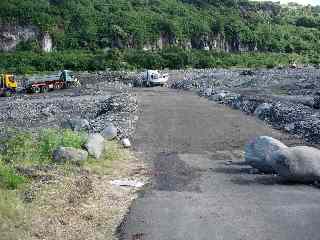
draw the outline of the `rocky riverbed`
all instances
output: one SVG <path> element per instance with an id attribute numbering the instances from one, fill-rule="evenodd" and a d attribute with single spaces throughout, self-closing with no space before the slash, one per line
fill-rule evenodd
<path id="1" fill-rule="evenodd" d="M 280 129 L 304 138 L 311 143 L 320 143 L 320 137 L 318 100 L 315 96 L 320 89 L 320 69 L 313 67 L 305 67 L 303 68 L 264 69 L 234 69 L 174 70 L 162 71 L 169 74 L 170 78 L 168 84 L 171 88 L 195 91 L 200 95 L 220 103 L 226 104 L 233 108 L 239 109 L 248 114 L 252 114 L 269 123 L 276 129 Z M 1 105 L 0 124 L 1 128 L 12 127 L 23 128 L 59 127 L 65 120 L 77 118 L 89 121 L 88 130 L 92 132 L 100 132 L 110 121 L 119 128 L 119 137 L 127 137 L 132 135 L 135 123 L 138 118 L 137 103 L 132 93 L 132 88 L 134 81 L 141 78 L 141 72 L 129 72 L 123 71 L 113 72 L 106 71 L 93 73 L 84 72 L 76 73 L 82 84 L 81 88 L 51 92 L 44 95 L 18 95 L 12 98 L 0 98 Z"/>
<path id="2" fill-rule="evenodd" d="M 94 80 L 83 83 L 80 88 L 70 89 L 50 92 L 46 94 L 29 95 L 25 94 L 19 94 L 13 97 L 0 99 L 1 105 L 0 123 L 1 129 L 12 128 L 16 128 L 21 130 L 45 128 L 50 127 L 54 128 L 67 126 L 66 122 L 83 119 L 88 122 L 85 130 L 92 132 L 101 132 L 110 122 L 118 128 L 118 138 L 130 137 L 133 133 L 135 123 L 138 119 L 137 111 L 138 107 L 136 98 L 131 92 L 131 88 L 129 84 L 112 79 L 106 78 L 97 82 L 94 78 L 90 78 Z"/>
<path id="3" fill-rule="evenodd" d="M 320 144 L 320 114 L 318 108 L 318 94 L 320 86 L 320 70 L 313 67 L 307 67 L 303 68 L 294 68 L 263 70 L 247 70 L 243 69 L 231 70 L 209 70 L 187 71 L 175 74 L 182 76 L 182 79 L 170 79 L 170 86 L 171 88 L 195 91 L 201 96 L 206 97 L 210 100 L 221 103 L 242 111 L 247 114 L 254 115 L 258 118 L 267 122 L 273 127 L 305 139 L 309 143 Z"/>

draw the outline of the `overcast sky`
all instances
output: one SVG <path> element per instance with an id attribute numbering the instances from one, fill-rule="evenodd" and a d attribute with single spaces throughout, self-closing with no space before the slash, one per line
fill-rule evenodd
<path id="1" fill-rule="evenodd" d="M 282 3 L 294 2 L 305 5 L 311 4 L 312 5 L 320 5 L 320 0 L 271 0 L 276 2 L 280 1 Z"/>

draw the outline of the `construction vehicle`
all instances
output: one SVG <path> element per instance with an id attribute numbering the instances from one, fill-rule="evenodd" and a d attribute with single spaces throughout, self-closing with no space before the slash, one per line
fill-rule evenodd
<path id="1" fill-rule="evenodd" d="M 50 90 L 55 90 L 65 88 L 75 87 L 79 87 L 80 83 L 76 77 L 75 79 L 73 72 L 69 70 L 63 70 L 57 74 L 40 76 L 32 76 L 23 78 L 22 83 L 22 87 L 24 91 L 31 93 L 44 93 L 49 91 Z"/>
<path id="2" fill-rule="evenodd" d="M 163 86 L 167 83 L 168 79 L 169 78 L 167 74 L 160 74 L 159 71 L 153 70 L 148 70 L 143 73 L 142 81 L 142 85 L 147 87 L 158 86 Z"/>
<path id="3" fill-rule="evenodd" d="M 5 96 L 7 97 L 12 95 L 16 93 L 17 89 L 17 83 L 15 79 L 14 75 L 10 74 L 3 74 L 1 75 L 0 76 L 0 94 L 1 96 Z"/>

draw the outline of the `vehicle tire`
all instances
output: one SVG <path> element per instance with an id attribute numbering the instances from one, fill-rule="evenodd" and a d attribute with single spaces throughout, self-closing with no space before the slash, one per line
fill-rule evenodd
<path id="1" fill-rule="evenodd" d="M 59 83 L 55 83 L 54 86 L 54 90 L 58 90 L 63 88 L 63 84 Z"/>
<path id="2" fill-rule="evenodd" d="M 42 94 L 43 93 L 47 93 L 48 91 L 48 87 L 46 86 L 42 86 L 40 90 Z"/>
<path id="3" fill-rule="evenodd" d="M 40 93 L 41 91 L 40 87 L 35 86 L 33 87 L 32 87 L 31 91 L 32 89 L 32 93 Z"/>
<path id="4" fill-rule="evenodd" d="M 10 91 L 5 91 L 4 93 L 4 97 L 11 97 L 12 96 L 12 92 Z"/>

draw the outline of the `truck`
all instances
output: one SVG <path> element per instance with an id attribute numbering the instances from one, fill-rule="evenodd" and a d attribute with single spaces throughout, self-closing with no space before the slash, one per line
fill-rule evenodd
<path id="1" fill-rule="evenodd" d="M 55 90 L 65 88 L 75 87 L 79 87 L 80 86 L 80 82 L 78 80 L 74 75 L 72 71 L 68 70 L 64 70 L 57 73 L 58 74 L 49 75 L 24 77 L 22 80 L 22 86 L 23 90 L 29 93 L 44 93 L 49 91 L 50 90 Z"/>
<path id="2" fill-rule="evenodd" d="M 13 74 L 1 74 L 0 77 L 0 96 L 4 96 L 8 97 L 16 93 L 17 89 L 17 82 Z"/>
<path id="3" fill-rule="evenodd" d="M 146 70 L 142 75 L 142 79 L 136 81 L 135 85 L 138 86 L 138 85 L 143 86 L 149 87 L 156 86 L 164 86 L 167 82 L 169 77 L 168 74 L 161 74 L 159 71 L 155 70 Z"/>

